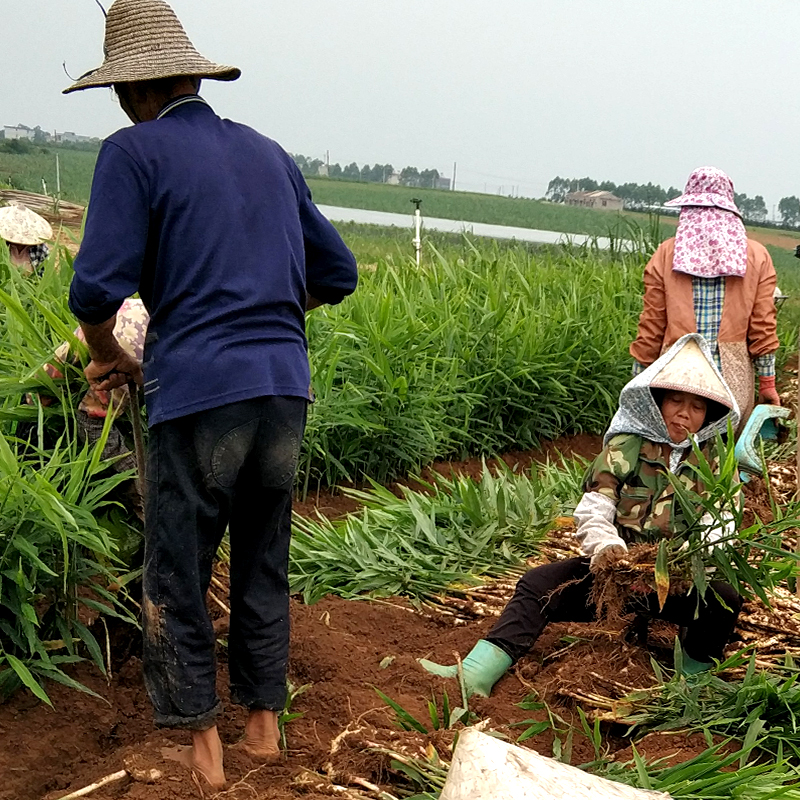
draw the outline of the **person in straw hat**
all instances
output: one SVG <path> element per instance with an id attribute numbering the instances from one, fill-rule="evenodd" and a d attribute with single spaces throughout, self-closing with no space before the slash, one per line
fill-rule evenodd
<path id="1" fill-rule="evenodd" d="M 45 242 L 53 238 L 52 227 L 48 221 L 25 206 L 13 204 L 0 208 L 0 238 L 6 242 L 11 262 L 22 269 L 23 273 L 30 274 L 36 273 L 49 254 L 49 248 Z"/>
<path id="2" fill-rule="evenodd" d="M 132 125 L 104 141 L 97 161 L 85 230 L 70 294 L 70 307 L 80 321 L 93 360 L 85 371 L 93 388 L 104 392 L 132 379 L 144 384 L 149 426 L 143 591 L 144 675 L 158 725 L 192 730 L 192 748 L 183 755 L 197 780 L 215 790 L 224 786 L 223 751 L 215 721 L 221 707 L 215 690 L 214 633 L 204 602 L 215 552 L 228 527 L 231 547 L 229 660 L 232 698 L 250 709 L 241 749 L 263 763 L 279 757 L 278 713 L 285 705 L 289 631 L 288 562 L 293 484 L 311 391 L 304 315 L 316 305 L 339 303 L 357 287 L 356 261 L 332 225 L 319 212 L 295 163 L 279 145 L 248 127 L 219 117 L 198 93 L 201 79 L 236 80 L 240 69 L 211 62 L 196 51 L 171 8 L 162 0 L 116 0 L 107 11 L 103 65 L 79 78 L 66 92 L 112 85 Z M 150 315 L 142 366 L 118 345 L 112 333 L 121 302 L 138 291 Z"/>
<path id="3" fill-rule="evenodd" d="M 666 472 L 675 473 L 689 490 L 701 496 L 708 493 L 693 468 L 699 463 L 689 437 L 693 437 L 716 473 L 720 469 L 714 444 L 716 432 L 725 433 L 729 420 L 734 426 L 739 418 L 736 400 L 716 367 L 708 344 L 697 334 L 688 334 L 677 341 L 667 352 L 622 389 L 619 408 L 604 438 L 604 448 L 586 472 L 583 497 L 575 510 L 576 533 L 583 555 L 536 567 L 521 577 L 514 595 L 491 630 L 461 662 L 468 692 L 486 696 L 512 664 L 526 655 L 549 622 L 590 622 L 597 612 L 591 599 L 595 576 L 626 557 L 629 545 L 683 535 L 687 526 Z M 665 619 L 683 627 L 683 673 L 692 674 L 711 668 L 712 659 L 719 659 L 733 632 L 742 602 L 737 590 L 722 581 L 713 581 L 703 600 L 694 591 L 670 594 L 661 609 L 655 590 L 630 596 L 623 612 Z M 733 535 L 732 522 L 720 527 L 707 516 L 705 536 L 710 545 L 724 535 Z M 422 668 L 441 677 L 457 677 L 457 667 L 421 660 Z"/>
<path id="4" fill-rule="evenodd" d="M 637 336 L 629 349 L 634 360 L 634 374 L 651 364 L 679 338 L 688 332 L 698 332 L 707 340 L 715 361 L 736 397 L 740 408 L 740 426 L 747 422 L 754 404 L 754 371 L 758 376 L 758 401 L 780 405 L 775 383 L 775 354 L 779 345 L 776 330 L 776 274 L 770 255 L 764 246 L 748 238 L 735 199 L 733 183 L 725 173 L 715 167 L 700 167 L 690 175 L 683 194 L 665 204 L 681 209 L 676 236 L 662 243 L 646 267 L 644 277 L 644 306 L 639 322 Z"/>

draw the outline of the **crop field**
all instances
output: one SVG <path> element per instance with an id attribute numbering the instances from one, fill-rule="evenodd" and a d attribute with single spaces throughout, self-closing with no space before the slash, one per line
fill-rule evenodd
<path id="1" fill-rule="evenodd" d="M 11 187 L 42 194 L 44 180 L 48 194 L 55 195 L 57 186 L 56 155 L 58 152 L 62 191 L 62 199 L 83 204 L 88 203 L 92 177 L 97 156 L 96 152 L 70 149 L 66 148 L 36 147 L 34 153 L 18 154 L 0 151 L 0 184 L 5 183 Z"/>
<path id="2" fill-rule="evenodd" d="M 342 304 L 309 313 L 308 334 L 314 395 L 300 462 L 290 568 L 292 630 L 289 701 L 280 722 L 288 757 L 278 766 L 258 768 L 231 749 L 227 798 L 430 800 L 439 796 L 459 733 L 478 722 L 504 739 L 621 783 L 666 792 L 677 800 L 800 800 L 800 693 L 797 689 L 800 623 L 792 552 L 800 522 L 793 471 L 794 439 L 771 452 L 765 481 L 753 480 L 734 519 L 744 547 L 741 562 L 715 565 L 748 597 L 737 634 L 722 664 L 693 684 L 673 672 L 675 628 L 659 622 L 646 634 L 647 647 L 632 642 L 622 621 L 552 625 L 487 698 L 466 698 L 461 681 L 436 678 L 420 670 L 419 657 L 452 663 L 488 631 L 527 567 L 575 555 L 572 517 L 588 459 L 594 457 L 632 366 L 627 352 L 641 307 L 642 269 L 656 241 L 643 232 L 635 248 L 537 247 L 444 235 L 426 235 L 421 269 L 411 260 L 410 231 L 341 224 L 340 230 L 360 262 L 360 289 Z M 141 675 L 139 613 L 143 526 L 126 504 L 125 481 L 100 458 L 101 449 L 78 442 L 74 412 L 86 387 L 81 368 L 87 352 L 78 345 L 56 379 L 42 371 L 76 326 L 66 304 L 72 256 L 59 249 L 38 278 L 25 279 L 0 256 L 0 739 L 16 744 L 0 750 L 0 800 L 54 799 L 124 769 L 128 776 L 88 795 L 96 800 L 183 800 L 196 794 L 177 764 L 162 759 L 161 747 L 189 740 L 153 727 Z M 772 244 L 782 289 L 791 296 L 779 313 L 779 384 L 790 404 L 798 388 L 794 359 L 800 327 L 800 275 L 786 249 Z M 239 736 L 245 712 L 232 705 L 227 689 L 230 547 L 223 541 L 207 601 L 217 637 L 226 744 Z M 710 488 L 720 497 L 732 492 L 736 479 L 730 468 Z M 152 767 L 162 775 L 153 785 L 135 778 Z M 119 429 L 130 439 L 131 419 L 122 416 Z M 326 196 L 315 186 L 318 201 L 347 204 Z"/>
<path id="3" fill-rule="evenodd" d="M 595 236 L 624 238 L 630 235 L 631 228 L 646 228 L 651 224 L 647 215 L 639 212 L 607 212 L 546 202 L 529 198 L 512 198 L 488 194 L 413 188 L 381 184 L 310 178 L 308 182 L 316 203 L 354 208 L 412 214 L 411 198 L 423 199 L 422 210 L 425 216 Z M 44 146 L 29 154 L 15 154 L 0 151 L 0 187 L 5 184 L 28 191 L 41 192 L 43 178 L 51 195 L 56 191 L 56 151 L 60 157 L 62 199 L 80 203 L 88 202 L 97 152 Z M 775 256 L 777 251 L 787 256 L 800 241 L 800 231 L 785 230 L 748 226 L 749 235 L 768 246 Z M 672 235 L 677 219 L 666 216 L 659 220 L 662 239 Z"/>

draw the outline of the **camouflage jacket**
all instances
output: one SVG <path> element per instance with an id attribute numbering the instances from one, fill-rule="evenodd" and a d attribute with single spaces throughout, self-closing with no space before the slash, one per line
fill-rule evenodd
<path id="1" fill-rule="evenodd" d="M 635 434 L 620 434 L 612 438 L 588 469 L 583 488 L 585 492 L 597 492 L 612 501 L 616 507 L 615 524 L 620 536 L 627 544 L 656 541 L 682 533 L 686 525 L 682 510 L 674 495 L 674 490 L 668 478 L 669 446 L 649 441 Z M 705 489 L 689 465 L 698 463 L 694 452 L 690 451 L 688 455 L 679 465 L 675 474 L 691 490 L 701 495 Z M 706 443 L 700 448 L 715 472 L 718 467 L 714 443 Z"/>

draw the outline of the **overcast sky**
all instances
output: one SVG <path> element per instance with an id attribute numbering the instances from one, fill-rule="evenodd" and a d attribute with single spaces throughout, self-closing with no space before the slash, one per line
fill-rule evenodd
<path id="1" fill-rule="evenodd" d="M 800 2 L 792 0 L 476 0 L 173 0 L 172 4 L 197 48 L 208 58 L 243 68 L 243 78 L 232 84 L 205 82 L 203 92 L 220 114 L 248 124 L 280 142 L 288 150 L 334 161 L 434 167 L 449 177 L 457 160 L 460 188 L 495 191 L 518 186 L 519 194 L 541 196 L 554 175 L 682 186 L 691 169 L 709 163 L 729 172 L 739 192 L 764 195 L 770 209 L 783 195 L 800 194 Z M 127 122 L 108 90 L 98 89 L 63 97 L 60 92 L 69 82 L 61 63 L 75 77 L 101 63 L 104 19 L 94 0 L 2 0 L 0 124 L 19 123 L 104 137 Z"/>

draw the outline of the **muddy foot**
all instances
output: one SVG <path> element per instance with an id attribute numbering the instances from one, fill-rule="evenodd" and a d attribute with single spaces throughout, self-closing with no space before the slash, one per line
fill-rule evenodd
<path id="1" fill-rule="evenodd" d="M 243 752 L 261 763 L 268 764 L 278 763 L 281 759 L 280 738 L 276 712 L 263 710 L 255 710 L 250 713 L 245 728 L 245 734 L 242 740 L 231 747 L 239 752 Z"/>
<path id="2" fill-rule="evenodd" d="M 175 761 L 184 765 L 191 771 L 192 778 L 199 790 L 201 797 L 217 793 L 225 788 L 226 781 L 222 763 L 223 755 L 222 746 L 218 736 L 211 736 L 209 741 L 198 741 L 195 737 L 193 746 L 178 746 L 161 749 L 163 758 Z"/>

